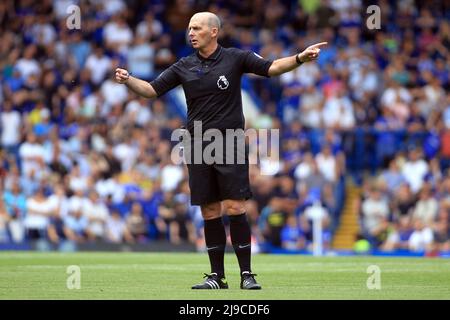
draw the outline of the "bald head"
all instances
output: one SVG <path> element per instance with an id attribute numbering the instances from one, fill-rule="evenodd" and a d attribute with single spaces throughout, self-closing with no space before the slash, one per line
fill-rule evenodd
<path id="1" fill-rule="evenodd" d="M 206 57 L 213 52 L 217 46 L 218 35 L 220 27 L 220 21 L 218 17 L 214 14 L 210 12 L 200 12 L 193 15 L 190 20 L 188 28 L 188 36 L 190 41 L 193 48 L 199 50 L 200 54 L 205 54 Z"/>
<path id="2" fill-rule="evenodd" d="M 220 30 L 221 25 L 220 20 L 216 14 L 209 12 L 200 12 L 195 14 L 191 17 L 191 22 L 196 21 L 199 23 L 208 25 L 211 29 L 213 28 L 217 28 L 217 30 Z"/>

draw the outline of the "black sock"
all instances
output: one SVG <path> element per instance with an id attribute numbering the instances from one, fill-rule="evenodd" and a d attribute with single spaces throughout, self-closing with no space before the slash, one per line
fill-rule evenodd
<path id="1" fill-rule="evenodd" d="M 238 215 L 229 215 L 230 223 L 230 231 L 231 241 L 233 245 L 239 264 L 241 273 L 245 271 L 251 272 L 251 231 L 250 226 L 247 219 L 246 213 Z"/>
<path id="2" fill-rule="evenodd" d="M 205 240 L 207 248 L 209 258 L 211 266 L 211 273 L 217 273 L 219 277 L 224 277 L 224 255 L 226 244 L 226 235 L 224 226 L 222 221 L 222 217 L 204 221 L 204 228 Z"/>

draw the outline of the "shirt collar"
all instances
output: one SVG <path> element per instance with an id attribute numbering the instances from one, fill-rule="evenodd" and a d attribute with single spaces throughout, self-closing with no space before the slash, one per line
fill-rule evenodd
<path id="1" fill-rule="evenodd" d="M 217 60 L 218 57 L 221 51 L 222 47 L 218 44 L 217 48 L 216 49 L 209 57 L 205 58 L 200 55 L 198 51 L 196 53 L 197 57 L 202 61 L 209 60 Z"/>

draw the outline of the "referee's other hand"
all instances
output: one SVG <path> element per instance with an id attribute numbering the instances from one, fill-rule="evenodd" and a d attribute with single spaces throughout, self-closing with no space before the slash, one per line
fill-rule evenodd
<path id="1" fill-rule="evenodd" d="M 124 84 L 128 80 L 130 76 L 129 72 L 125 69 L 120 68 L 116 68 L 115 73 L 115 78 L 118 83 Z"/>

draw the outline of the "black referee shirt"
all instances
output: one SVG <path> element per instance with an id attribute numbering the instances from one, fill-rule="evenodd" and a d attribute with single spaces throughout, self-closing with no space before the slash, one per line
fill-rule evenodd
<path id="1" fill-rule="evenodd" d="M 244 128 L 245 121 L 242 108 L 241 87 L 241 76 L 246 72 L 268 77 L 268 71 L 272 62 L 264 59 L 251 51 L 245 51 L 235 48 L 224 48 L 219 45 L 217 49 L 208 58 L 204 58 L 197 52 L 181 59 L 167 69 L 157 78 L 151 84 L 159 97 L 179 85 L 183 86 L 188 108 L 188 118 L 187 129 L 193 134 L 194 121 L 202 121 L 202 127 L 203 131 L 214 127 L 219 130 Z"/>

